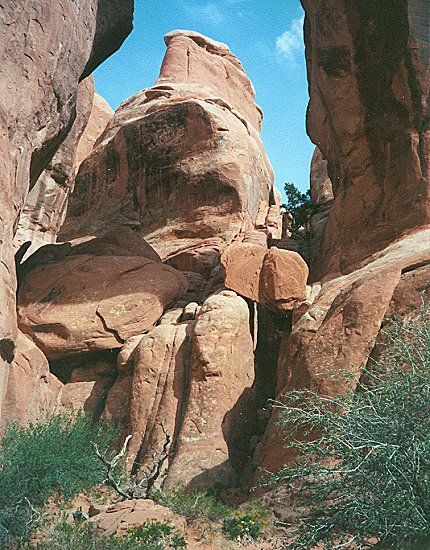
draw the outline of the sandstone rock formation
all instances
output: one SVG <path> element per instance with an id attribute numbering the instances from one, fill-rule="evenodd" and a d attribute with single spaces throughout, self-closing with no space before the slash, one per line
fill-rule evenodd
<path id="1" fill-rule="evenodd" d="M 310 194 L 316 210 L 311 216 L 309 222 L 309 228 L 312 238 L 310 263 L 312 272 L 314 265 L 318 265 L 323 244 L 325 230 L 333 201 L 334 197 L 333 192 L 333 185 L 328 173 L 328 162 L 323 156 L 318 147 L 316 147 L 311 163 L 310 174 Z"/>
<path id="2" fill-rule="evenodd" d="M 95 92 L 93 97 L 90 115 L 84 131 L 77 145 L 76 154 L 75 171 L 77 172 L 82 162 L 89 156 L 97 141 L 106 128 L 113 115 L 113 111 L 105 99 Z"/>
<path id="3" fill-rule="evenodd" d="M 284 331 L 278 359 L 277 391 L 279 401 L 292 390 L 310 388 L 328 396 L 355 388 L 364 366 L 371 366 L 384 335 L 382 329 L 394 314 L 399 319 L 416 316 L 424 299 L 429 296 L 430 235 L 429 224 L 430 155 L 428 118 L 429 110 L 429 10 L 423 2 L 368 2 L 333 0 L 318 2 L 302 1 L 306 11 L 305 36 L 310 96 L 308 115 L 308 133 L 319 148 L 313 158 L 311 176 L 311 193 L 317 203 L 325 202 L 320 218 L 313 219 L 314 247 L 310 278 L 313 282 L 308 299 L 293 310 L 292 327 Z M 295 457 L 278 424 L 279 410 L 275 408 L 261 447 L 260 466 L 274 471 Z M 328 202 L 330 186 L 328 174 L 333 187 L 333 202 Z"/>
<path id="4" fill-rule="evenodd" d="M 44 415 L 56 410 L 59 397 L 63 384 L 50 371 L 50 367 L 47 358 L 37 346 L 25 335 L 19 332 L 18 336 L 15 356 L 10 366 L 5 391 L 2 415 L 0 425 L 4 428 L 6 421 L 26 423 L 43 419 Z"/>
<path id="5" fill-rule="evenodd" d="M 20 216 L 17 244 L 31 237 L 34 248 L 44 241 L 50 244 L 19 254 L 19 324 L 27 345 L 37 346 L 41 372 L 50 377 L 47 360 L 56 379 L 45 408 L 37 402 L 27 415 L 31 393 L 26 391 L 17 420 L 24 422 L 44 410 L 81 409 L 123 426 L 123 438 L 130 432 L 129 462 L 132 470 L 138 477 L 163 442 L 165 428 L 172 436 L 171 456 L 165 473 L 169 484 L 181 482 L 192 488 L 212 485 L 216 481 L 228 485 L 237 483 L 250 459 L 256 407 L 261 400 L 255 394 L 253 306 L 225 287 L 219 258 L 229 242 L 261 244 L 268 256 L 267 241 L 280 235 L 281 208 L 279 195 L 273 190 L 273 174 L 260 139 L 261 111 L 254 104 L 254 90 L 239 61 L 222 45 L 193 32 L 176 31 L 166 37 L 167 51 L 158 83 L 123 104 L 113 116 L 91 99 L 90 80 L 83 82 L 80 114 L 68 137 L 26 199 L 25 215 Z M 94 144 L 94 148 L 78 171 L 74 195 L 63 234 L 76 237 L 69 241 L 54 243 L 76 166 Z M 27 374 L 37 394 L 38 369 Z M 273 304 L 279 300 L 278 285 L 271 278 Z M 106 120 L 108 125 L 98 140 L 97 135 Z M 52 188 L 52 202 L 43 196 Z M 304 287 L 306 274 L 299 283 Z"/>
<path id="6" fill-rule="evenodd" d="M 31 245 L 26 251 L 25 257 L 29 256 L 42 245 L 55 242 L 67 211 L 68 199 L 73 189 L 75 174 L 83 160 L 90 154 L 97 140 L 105 129 L 113 113 L 111 109 L 104 99 L 95 92 L 92 75 L 79 84 L 77 91 L 76 119 L 69 133 L 49 164 L 28 194 L 26 200 L 25 205 L 21 212 L 14 240 L 16 250 L 24 243 L 30 241 Z"/>
<path id="7" fill-rule="evenodd" d="M 309 134 L 327 160 L 335 198 L 317 263 L 312 280 L 349 272 L 368 260 L 370 256 L 409 232 L 430 222 L 429 193 L 429 153 L 430 149 L 428 73 L 430 64 L 427 2 L 411 0 L 404 2 L 363 2 L 359 0 L 330 0 L 323 2 L 301 0 L 306 11 L 305 28 L 306 54 L 310 95 L 307 125 Z"/>
<path id="8" fill-rule="evenodd" d="M 188 379 L 187 401 L 180 413 L 181 429 L 179 433 L 174 456 L 166 479 L 167 483 L 185 483 L 191 488 L 209 487 L 220 482 L 227 486 L 236 484 L 244 463 L 243 450 L 247 444 L 246 438 L 247 410 L 251 404 L 250 389 L 254 380 L 253 357 L 253 345 L 249 327 L 249 314 L 246 302 L 231 291 L 224 291 L 208 298 L 199 311 L 191 338 Z"/>
<path id="9" fill-rule="evenodd" d="M 109 506 L 101 506 L 96 509 L 90 509 L 90 513 L 94 514 L 88 521 L 94 525 L 100 533 L 108 535 L 125 535 L 128 529 L 138 526 L 150 521 L 165 522 L 175 527 L 178 534 L 183 535 L 185 531 L 186 523 L 185 518 L 175 514 L 168 508 L 158 505 L 154 501 L 147 499 L 138 499 L 136 500 L 128 500 Z"/>
<path id="10" fill-rule="evenodd" d="M 347 389 L 354 389 L 363 368 L 367 364 L 379 337 L 381 327 L 394 312 L 399 319 L 413 311 L 417 312 L 421 306 L 424 292 L 430 297 L 430 284 L 427 267 L 430 263 L 430 228 L 417 231 L 386 248 L 378 257 L 363 267 L 347 275 L 329 280 L 320 287 L 314 301 L 285 335 L 285 341 L 281 347 L 278 368 L 278 385 L 279 399 L 290 390 L 310 388 L 326 395 L 334 395 Z M 294 457 L 287 448 L 278 422 L 280 413 L 275 409 L 268 428 L 261 458 L 261 467 L 274 471 Z M 406 295 L 406 301 L 402 302 L 401 297 Z"/>
<path id="11" fill-rule="evenodd" d="M 142 257 L 83 255 L 68 256 L 62 260 L 37 267 L 24 277 L 20 289 L 18 303 L 20 329 L 29 334 L 49 358 L 56 358 L 87 351 L 119 348 L 130 337 L 141 333 L 153 327 L 168 306 L 174 303 L 187 291 L 187 281 L 180 272 L 159 262 Z"/>
<path id="12" fill-rule="evenodd" d="M 308 275 L 308 267 L 300 255 L 292 251 L 282 250 L 275 247 L 269 249 L 250 243 L 237 243 L 229 246 L 224 252 L 220 259 L 225 271 L 225 282 L 226 286 L 242 295 L 275 311 L 289 311 L 306 298 L 306 283 Z"/>
<path id="13" fill-rule="evenodd" d="M 77 90 L 76 118 L 67 136 L 55 154 L 25 198 L 25 203 L 21 211 L 14 240 L 16 250 L 25 242 L 32 242 L 26 253 L 27 257 L 42 245 L 54 242 L 64 219 L 67 206 L 67 201 L 73 186 L 76 161 L 77 148 L 81 137 L 90 116 L 94 93 L 94 84 L 91 76 L 79 83 Z"/>
<path id="14" fill-rule="evenodd" d="M 95 419 L 99 418 L 104 409 L 106 400 L 108 393 L 114 382 L 117 374 L 115 366 L 112 361 L 105 358 L 96 359 L 92 358 L 86 363 L 80 358 L 78 363 L 75 357 L 75 362 L 79 364 L 78 368 L 74 368 L 68 381 L 62 386 L 60 394 L 58 398 L 59 403 L 58 410 L 63 409 L 68 412 L 71 410 L 76 412 L 80 410 L 91 413 Z"/>
<path id="15" fill-rule="evenodd" d="M 181 249 L 183 258 L 188 246 L 190 257 L 195 246 L 203 243 L 209 255 L 217 256 L 220 242 L 231 242 L 239 233 L 255 227 L 258 217 L 265 219 L 276 200 L 273 191 L 273 174 L 260 139 L 261 110 L 254 104 L 254 90 L 239 61 L 231 54 L 226 46 L 190 31 L 175 31 L 166 36 L 167 50 L 159 78 L 153 87 L 143 91 L 123 103 L 116 112 L 93 152 L 81 165 L 62 235 L 64 239 L 106 231 L 106 226 L 126 224 L 136 227 L 163 258 L 174 255 Z"/>
<path id="16" fill-rule="evenodd" d="M 0 410 L 6 385 L 8 367 L 13 357 L 18 335 L 16 322 L 14 296 L 16 288 L 13 257 L 13 238 L 26 197 L 67 136 L 76 118 L 76 103 L 78 83 L 91 73 L 98 65 L 119 47 L 132 28 L 133 0 L 104 0 L 52 2 L 14 0 L 3 6 L 0 15 L 0 146 L 2 160 L 0 166 L 2 182 L 0 239 L 2 243 L 0 280 L 2 311 L 0 315 Z"/>
<path id="17" fill-rule="evenodd" d="M 331 395 L 355 387 L 363 368 L 376 354 L 389 315 L 413 316 L 430 287 L 428 75 L 428 40 L 423 2 L 360 2 L 356 0 L 302 1 L 306 11 L 305 35 L 310 91 L 308 130 L 317 147 L 311 166 L 311 194 L 319 209 L 310 222 L 314 235 L 311 268 L 284 238 L 281 200 L 273 186 L 273 174 L 260 137 L 262 113 L 256 105 L 253 87 L 240 62 L 225 45 L 190 31 L 174 31 L 165 36 L 167 50 L 157 83 L 126 101 L 114 113 L 94 94 L 88 74 L 125 38 L 130 22 L 131 1 L 101 0 L 66 2 L 56 5 L 32 1 L 33 10 L 17 1 L 0 14 L 0 134 L 0 304 L 0 398 L 4 397 L 3 418 L 27 423 L 47 411 L 68 409 L 89 411 L 122 427 L 121 441 L 131 434 L 128 450 L 130 470 L 138 479 L 169 432 L 173 441 L 161 476 L 169 486 L 182 482 L 190 489 L 210 486 L 217 482 L 229 486 L 247 483 L 259 465 L 274 470 L 294 457 L 284 446 L 277 408 L 271 412 L 267 401 L 295 389 L 310 388 Z M 144 503 L 123 503 L 100 513 L 96 522 L 103 531 L 123 529 L 122 517 L 149 517 Z M 33 248 L 20 247 L 17 257 L 19 327 L 17 331 L 13 240 L 16 248 L 29 239 Z M 21 45 L 16 37 L 23 35 L 16 8 L 29 25 Z M 71 188 L 75 187 L 58 244 L 57 239 Z"/>
<path id="18" fill-rule="evenodd" d="M 251 387 L 253 382 L 253 344 L 249 327 L 249 312 L 245 301 L 230 291 L 223 291 L 208 298 L 193 316 L 186 307 L 182 314 L 156 327 L 145 335 L 128 341 L 118 356 L 118 376 L 107 398 L 104 417 L 124 425 L 124 438 L 130 433 L 129 459 L 133 471 L 138 474 L 153 458 L 153 452 L 161 450 L 165 439 L 164 428 L 172 435 L 171 454 L 168 465 L 167 482 L 174 485 L 180 482 L 192 488 L 212 486 L 215 481 L 227 485 L 234 484 L 240 475 L 240 469 L 244 462 L 243 450 L 248 442 L 246 437 L 247 409 L 252 401 Z"/>
<path id="19" fill-rule="evenodd" d="M 316 147 L 311 161 L 310 174 L 310 193 L 312 199 L 319 207 L 332 201 L 334 197 L 333 192 L 333 186 L 328 171 L 328 162 L 323 156 L 318 147 Z"/>

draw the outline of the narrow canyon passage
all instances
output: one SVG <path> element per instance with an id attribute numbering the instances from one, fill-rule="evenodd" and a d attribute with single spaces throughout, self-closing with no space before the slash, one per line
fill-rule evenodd
<path id="1" fill-rule="evenodd" d="M 2 424 L 14 419 L 24 424 L 50 411 L 83 410 L 121 426 L 121 442 L 131 434 L 128 450 L 132 472 L 138 475 L 164 441 L 164 426 L 172 436 L 172 451 L 165 471 L 165 486 L 181 483 L 190 488 L 251 486 L 261 468 L 273 471 L 292 460 L 278 422 L 278 411 L 270 403 L 295 389 L 310 388 L 331 396 L 354 386 L 380 338 L 380 328 L 395 311 L 400 317 L 413 317 L 429 287 L 430 244 L 429 201 L 429 40 L 426 31 L 427 6 L 422 0 L 387 2 L 386 9 L 375 9 L 374 3 L 351 0 L 302 1 L 306 14 L 304 28 L 310 97 L 306 128 L 316 147 L 310 176 L 313 211 L 306 228 L 306 250 L 291 230 L 291 216 L 285 211 L 261 137 L 262 111 L 256 104 L 254 88 L 241 63 L 228 46 L 194 31 L 174 30 L 165 36 L 166 53 L 156 83 L 132 96 L 113 111 L 95 91 L 90 73 L 130 32 L 132 3 L 122 2 L 123 11 L 113 9 L 115 2 L 91 1 L 92 11 L 80 2 L 71 2 L 67 29 L 59 20 L 61 12 L 34 1 L 36 16 L 28 13 L 37 46 L 16 50 L 16 64 L 27 67 L 27 77 L 13 70 L 10 59 L 1 68 L 0 107 L 6 124 L 0 134 L 2 191 L 1 303 L 0 322 Z M 71 59 L 63 60 L 55 47 L 57 37 L 38 31 L 37 23 L 62 29 Z M 50 74 L 51 63 L 36 71 L 31 55 L 59 62 L 58 83 Z M 30 90 L 38 89 L 18 109 L 18 99 Z M 2 13 L 1 31 L 7 39 L 10 31 Z M 104 46 L 109 35 L 117 37 L 105 51 Z M 343 370 L 354 375 L 345 380 Z"/>

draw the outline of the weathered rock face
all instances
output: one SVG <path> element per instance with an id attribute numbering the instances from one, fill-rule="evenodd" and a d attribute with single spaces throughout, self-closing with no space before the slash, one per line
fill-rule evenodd
<path id="1" fill-rule="evenodd" d="M 311 161 L 310 178 L 310 191 L 312 200 L 319 206 L 321 206 L 332 201 L 334 197 L 333 192 L 333 186 L 328 171 L 328 162 L 323 156 L 318 147 L 316 147 Z"/>
<path id="2" fill-rule="evenodd" d="M 128 406 L 129 416 L 125 431 L 133 435 L 129 447 L 129 454 L 131 463 L 136 463 L 134 467 L 138 471 L 138 464 L 144 464 L 151 461 L 152 453 L 162 449 L 164 441 L 164 434 L 160 423 L 176 439 L 181 428 L 182 416 L 182 410 L 186 401 L 189 360 L 189 341 L 193 326 L 188 322 L 178 324 L 172 323 L 162 324 L 143 336 L 139 342 L 131 358 L 132 363 L 130 371 L 130 396 Z"/>
<path id="3" fill-rule="evenodd" d="M 67 257 L 62 260 L 37 267 L 23 278 L 18 300 L 19 324 L 22 330 L 29 334 L 50 359 L 87 351 L 119 348 L 130 337 L 141 333 L 153 327 L 168 306 L 172 304 L 187 291 L 187 282 L 184 276 L 176 270 L 159 262 L 142 257 L 112 256 L 96 256 L 83 254 Z"/>
<path id="4" fill-rule="evenodd" d="M 55 410 L 63 384 L 51 373 L 47 359 L 37 346 L 25 335 L 20 332 L 17 339 L 17 346 L 15 356 L 10 366 L 5 393 L 0 426 L 4 427 L 7 422 L 18 422 L 22 424 L 43 419 L 44 415 Z"/>
<path id="5" fill-rule="evenodd" d="M 1 245 L 0 279 L 2 311 L 0 315 L 0 355 L 1 359 L 0 400 L 4 393 L 7 365 L 12 359 L 17 337 L 16 319 L 14 309 L 15 279 L 13 257 L 13 238 L 27 195 L 51 160 L 68 134 L 76 117 L 76 102 L 78 82 L 88 76 L 92 70 L 118 48 L 132 28 L 133 0 L 102 0 L 53 2 L 12 0 L 2 7 L 0 14 L 0 141 L 1 212 L 0 237 Z"/>
<path id="6" fill-rule="evenodd" d="M 310 388 L 322 394 L 331 396 L 355 388 L 363 368 L 375 358 L 384 335 L 381 329 L 394 314 L 398 319 L 417 316 L 424 295 L 428 296 L 430 287 L 429 172 L 429 41 L 428 26 L 430 12 L 427 3 L 412 0 L 408 2 L 379 2 L 348 0 L 331 0 L 316 2 L 301 0 L 306 10 L 305 37 L 311 100 L 308 113 L 308 133 L 319 148 L 313 158 L 311 172 L 311 195 L 321 210 L 312 221 L 314 252 L 311 279 L 319 282 L 312 285 L 307 300 L 293 310 L 292 329 L 286 330 L 281 343 L 278 364 L 277 388 L 279 401 L 292 390 Z M 261 449 L 260 466 L 273 471 L 295 458 L 295 452 L 287 448 L 283 430 L 278 423 L 280 412 L 274 409 Z"/>
<path id="7" fill-rule="evenodd" d="M 317 147 L 312 158 L 310 173 L 310 191 L 311 197 L 316 206 L 316 211 L 311 215 L 309 228 L 312 237 L 311 246 L 311 257 L 310 259 L 311 269 L 319 264 L 321 260 L 321 252 L 323 244 L 325 230 L 330 213 L 334 197 L 333 192 L 333 186 L 328 173 L 328 162 L 323 156 L 318 147 Z"/>
<path id="8" fill-rule="evenodd" d="M 79 83 L 77 91 L 76 118 L 70 131 L 51 161 L 27 196 L 25 205 L 20 214 L 14 241 L 15 249 L 19 248 L 23 243 L 30 241 L 31 245 L 26 252 L 26 258 L 40 247 L 46 244 L 55 242 L 65 217 L 68 204 L 68 199 L 73 189 L 75 174 L 83 160 L 90 154 L 97 140 L 105 129 L 113 114 L 112 110 L 103 98 L 94 91 L 93 77 L 91 76 Z"/>
<path id="9" fill-rule="evenodd" d="M 166 522 L 170 525 L 174 526 L 179 534 L 184 534 L 186 526 L 185 518 L 175 514 L 168 508 L 157 504 L 151 500 L 146 499 L 138 499 L 134 500 L 128 500 L 109 506 L 101 506 L 96 510 L 92 509 L 91 513 L 98 512 L 90 518 L 89 522 L 93 524 L 100 533 L 110 535 L 125 535 L 129 529 L 145 524 L 146 522 L 155 521 L 162 523 Z"/>
<path id="10" fill-rule="evenodd" d="M 430 228 L 416 232 L 387 247 L 379 256 L 364 267 L 344 276 L 332 279 L 322 285 L 317 285 L 317 294 L 307 310 L 297 317 L 291 332 L 285 335 L 285 340 L 281 346 L 278 367 L 278 385 L 279 399 L 290 390 L 310 388 L 323 394 L 332 395 L 355 387 L 363 368 L 367 363 L 380 334 L 381 325 L 395 312 L 400 318 L 417 311 L 421 304 L 422 292 L 429 292 L 430 282 L 428 277 L 430 261 Z M 278 425 L 279 411 L 275 409 L 268 427 L 261 457 L 261 466 L 270 470 L 276 470 L 293 457 L 291 450 L 286 449 L 282 429 Z"/>
<path id="11" fill-rule="evenodd" d="M 254 93 L 251 84 L 239 62 L 225 46 L 195 33 L 176 31 L 166 36 L 167 50 L 159 78 L 153 87 L 141 92 L 120 106 L 93 152 L 81 166 L 62 235 L 65 239 L 90 233 L 96 234 L 115 224 L 134 224 L 163 258 L 213 237 L 229 243 L 239 232 L 254 228 L 263 204 L 266 217 L 275 198 L 273 192 L 273 174 L 259 136 L 261 113 L 254 103 Z"/>
<path id="12" fill-rule="evenodd" d="M 114 113 L 113 111 L 105 99 L 95 92 L 93 97 L 90 115 L 84 131 L 77 145 L 76 152 L 75 171 L 77 172 L 81 164 L 90 154 L 97 141 L 106 128 Z"/>
<path id="13" fill-rule="evenodd" d="M 163 427 L 172 435 L 171 454 L 166 483 L 183 483 L 191 488 L 210 486 L 217 482 L 227 485 L 236 483 L 247 458 L 243 451 L 247 446 L 247 409 L 252 406 L 253 396 L 250 390 L 253 382 L 253 344 L 249 327 L 249 312 L 246 302 L 231 291 L 224 291 L 208 298 L 200 308 L 186 307 L 175 316 L 166 314 L 166 320 L 145 335 L 129 340 L 118 357 L 118 378 L 109 393 L 104 413 L 105 418 L 124 425 L 124 438 L 130 434 L 129 457 L 132 468 L 138 475 L 141 468 L 153 460 L 153 452 L 162 448 L 165 438 Z"/>
<path id="14" fill-rule="evenodd" d="M 225 283 L 228 288 L 275 311 L 289 311 L 306 298 L 306 285 L 308 274 L 308 268 L 304 260 L 296 252 L 279 249 L 275 247 L 269 249 L 250 243 L 239 243 L 230 245 L 220 258 L 225 271 Z"/>
<path id="15" fill-rule="evenodd" d="M 186 404 L 182 412 L 182 423 L 173 460 L 170 466 L 166 482 L 176 483 L 181 482 L 185 483 L 191 488 L 209 487 L 220 481 L 227 485 L 236 483 L 244 463 L 243 449 L 247 443 L 245 436 L 248 419 L 246 413 L 251 401 L 250 389 L 254 380 L 253 359 L 253 344 L 249 328 L 249 314 L 246 302 L 230 291 L 224 291 L 207 299 L 199 312 L 191 339 L 191 347 L 188 395 Z"/>
<path id="16" fill-rule="evenodd" d="M 1 305 L 0 312 L 0 404 L 6 385 L 8 364 L 13 358 L 17 333 L 17 328 L 15 306 L 16 280 L 14 261 L 14 253 L 12 244 L 13 238 L 13 230 L 14 212 L 12 200 L 12 181 L 10 147 L 5 115 L 0 104 L 0 202 L 1 206 L 0 211 L 0 301 Z"/>
<path id="17" fill-rule="evenodd" d="M 390 243 L 411 231 L 430 222 L 429 193 L 429 154 L 430 148 L 428 71 L 430 61 L 428 23 L 430 15 L 428 3 L 419 0 L 397 1 L 328 0 L 324 1 L 301 0 L 306 11 L 305 30 L 306 53 L 310 91 L 310 105 L 308 113 L 308 132 L 327 160 L 335 198 L 326 229 L 322 248 L 312 276 L 314 280 L 351 271 Z"/>
<path id="18" fill-rule="evenodd" d="M 75 171 L 77 147 L 89 119 L 94 95 L 94 86 L 92 77 L 88 77 L 79 84 L 77 89 L 76 118 L 69 133 L 26 197 L 24 206 L 20 214 L 14 241 L 15 249 L 19 248 L 24 242 L 32 242 L 26 253 L 27 257 L 41 246 L 55 241 L 66 212 L 68 198 L 73 186 Z"/>
<path id="19" fill-rule="evenodd" d="M 34 247 L 49 241 L 18 264 L 19 286 L 18 313 L 23 342 L 40 355 L 27 375 L 29 389 L 19 402 L 19 419 L 23 422 L 46 410 L 84 410 L 123 426 L 123 435 L 132 434 L 129 450 L 130 467 L 137 476 L 164 442 L 163 425 L 173 437 L 166 481 L 171 484 L 182 482 L 193 489 L 219 482 L 230 486 L 243 477 L 243 468 L 250 463 L 251 441 L 256 420 L 256 397 L 254 389 L 254 331 L 247 301 L 225 288 L 219 258 L 229 242 L 260 243 L 267 254 L 267 239 L 280 235 L 280 199 L 273 189 L 273 174 L 260 139 L 261 112 L 254 102 L 254 90 L 239 61 L 222 45 L 194 33 L 178 31 L 166 37 L 167 52 L 157 85 L 124 103 L 113 118 L 106 107 L 92 100 L 91 80 L 80 83 L 78 115 L 68 135 L 25 199 L 15 243 L 31 240 Z M 77 237 L 70 241 L 54 243 L 77 165 L 95 143 L 95 148 L 83 162 L 76 180 L 76 193 L 64 233 Z M 9 404 L 14 402 L 18 377 L 13 369 L 7 396 Z M 55 380 L 55 387 L 45 397 L 38 385 L 44 379 Z M 37 397 L 33 407 L 29 402 L 31 391 Z M 47 359 L 58 379 L 50 374 Z M 145 241 L 147 235 L 158 252 Z M 97 133 L 108 123 L 100 139 Z M 274 286 L 273 301 L 279 300 Z"/>
<path id="20" fill-rule="evenodd" d="M 172 486 L 180 482 L 193 489 L 220 482 L 229 486 L 253 477 L 252 467 L 277 468 L 293 457 L 284 447 L 276 409 L 262 438 L 268 419 L 267 399 L 305 386 L 330 395 L 352 388 L 381 338 L 381 327 L 392 313 L 414 316 L 423 292 L 429 293 L 430 237 L 428 210 L 428 8 L 418 0 L 409 1 L 305 0 L 307 56 L 311 99 L 308 121 L 309 134 L 319 146 L 312 161 L 311 193 L 320 210 L 311 223 L 318 250 L 310 274 L 315 283 L 307 287 L 308 266 L 296 252 L 271 246 L 282 243 L 282 207 L 273 185 L 273 174 L 260 139 L 261 112 L 254 102 L 254 90 L 241 65 L 226 46 L 191 31 L 175 31 L 166 36 L 167 50 L 158 82 L 123 103 L 115 114 L 94 94 L 87 74 L 124 39 L 130 20 L 131 0 L 65 1 L 59 4 L 13 2 L 0 15 L 0 105 L 0 357 L 10 370 L 0 369 L 0 394 L 6 398 L 2 417 L 26 422 L 57 408 L 84 409 L 124 427 L 122 438 L 130 434 L 129 456 L 131 469 L 137 476 L 163 446 L 166 428 L 173 437 L 165 481 Z M 31 239 L 33 248 L 50 241 L 19 266 L 19 336 L 15 319 L 13 237 L 17 246 Z M 125 504 L 100 515 L 99 528 L 110 517 L 121 524 L 121 516 L 147 512 Z M 69 241 L 54 245 L 78 163 L 75 191 L 61 236 Z"/>

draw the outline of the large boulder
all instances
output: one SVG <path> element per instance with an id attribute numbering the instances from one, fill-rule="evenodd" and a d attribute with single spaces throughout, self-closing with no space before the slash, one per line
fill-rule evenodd
<path id="1" fill-rule="evenodd" d="M 226 248 L 221 257 L 221 263 L 225 273 L 225 283 L 226 287 L 245 297 L 257 302 L 260 301 L 260 276 L 263 265 L 264 259 L 268 251 L 268 248 L 251 243 L 233 243 Z"/>
<path id="2" fill-rule="evenodd" d="M 323 243 L 314 259 L 313 281 L 349 272 L 370 260 L 371 256 L 412 230 L 430 223 L 430 211 L 428 198 L 429 180 L 430 134 L 429 120 L 430 108 L 428 79 L 430 63 L 430 41 L 428 29 L 429 11 L 428 3 L 420 0 L 367 2 L 360 0 L 301 0 L 306 12 L 305 25 L 306 54 L 310 95 L 307 124 L 309 134 L 313 142 L 317 144 L 328 164 L 335 197 L 326 228 Z"/>
<path id="3" fill-rule="evenodd" d="M 221 257 L 221 262 L 225 272 L 225 283 L 226 287 L 238 293 L 275 311 L 289 311 L 306 298 L 306 284 L 309 271 L 305 262 L 299 254 L 292 251 L 279 249 L 275 247 L 268 249 L 258 245 L 244 242 L 245 243 L 235 243 L 227 247 Z"/>
<path id="4" fill-rule="evenodd" d="M 69 256 L 59 261 L 37 267 L 24 276 L 19 292 L 18 303 L 19 323 L 22 330 L 30 335 L 50 359 L 87 351 L 120 348 L 128 338 L 152 328 L 168 306 L 181 297 L 187 290 L 187 279 L 174 268 L 144 257 L 112 256 L 97 256 L 85 254 Z"/>
<path id="5" fill-rule="evenodd" d="M 277 203 L 273 188 L 273 173 L 260 138 L 261 110 L 255 105 L 253 88 L 240 63 L 224 45 L 196 33 L 185 31 L 176 31 L 166 36 L 167 50 L 158 80 L 153 87 L 138 93 L 120 106 L 91 154 L 81 165 L 62 234 L 64 240 L 91 233 L 96 235 L 115 225 L 128 224 L 137 228 L 163 258 L 174 255 L 180 249 L 202 244 L 208 239 L 218 238 L 230 243 L 238 233 L 254 227 L 268 216 L 271 204 Z"/>
<path id="6" fill-rule="evenodd" d="M 127 534 L 128 530 L 142 525 L 148 522 L 154 522 L 167 523 L 176 529 L 179 535 L 184 535 L 186 526 L 186 519 L 173 513 L 169 508 L 158 505 L 153 501 L 149 499 L 137 499 L 135 500 L 126 500 L 112 505 L 95 507 L 89 510 L 92 516 L 88 522 L 94 526 L 101 534 L 119 536 Z"/>

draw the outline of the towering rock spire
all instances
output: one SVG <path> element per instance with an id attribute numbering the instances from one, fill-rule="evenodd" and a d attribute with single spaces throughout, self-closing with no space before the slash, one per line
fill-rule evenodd
<path id="1" fill-rule="evenodd" d="M 164 259 L 185 247 L 195 246 L 210 238 L 219 239 L 217 249 L 258 225 L 262 230 L 271 204 L 275 204 L 273 189 L 273 172 L 260 139 L 261 111 L 254 101 L 255 94 L 251 83 L 238 59 L 223 45 L 192 31 L 173 31 L 165 36 L 167 48 L 159 77 L 153 87 L 141 91 L 119 107 L 92 154 L 82 165 L 76 179 L 76 183 L 63 233 L 64 238 L 100 233 L 116 224 L 132 225 L 153 245 Z"/>

